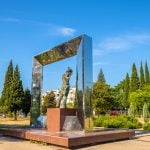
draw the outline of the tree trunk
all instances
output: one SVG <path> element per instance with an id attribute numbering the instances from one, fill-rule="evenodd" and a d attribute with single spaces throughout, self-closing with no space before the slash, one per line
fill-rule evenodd
<path id="1" fill-rule="evenodd" d="M 27 117 L 27 113 L 25 113 L 25 117 Z"/>
<path id="2" fill-rule="evenodd" d="M 3 117 L 6 118 L 6 113 L 5 114 L 4 112 Z"/>
<path id="3" fill-rule="evenodd" d="M 14 120 L 17 120 L 17 111 L 15 109 L 14 114 Z"/>

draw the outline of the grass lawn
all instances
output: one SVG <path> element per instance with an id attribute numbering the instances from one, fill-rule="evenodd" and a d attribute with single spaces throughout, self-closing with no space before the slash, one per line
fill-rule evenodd
<path id="1" fill-rule="evenodd" d="M 15 126 L 29 126 L 30 124 L 30 119 L 28 116 L 27 118 L 23 117 L 18 117 L 16 122 L 14 119 L 15 118 L 6 118 L 0 117 L 0 125 L 1 127 L 6 126 L 12 126 L 10 125 Z"/>

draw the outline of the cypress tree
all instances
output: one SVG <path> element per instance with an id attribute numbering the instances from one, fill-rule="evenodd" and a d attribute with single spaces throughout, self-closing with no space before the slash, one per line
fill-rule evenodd
<path id="1" fill-rule="evenodd" d="M 12 59 L 9 64 L 5 75 L 5 79 L 3 88 L 2 92 L 1 101 L 2 110 L 6 118 L 6 112 L 7 114 L 10 110 L 10 107 L 9 109 L 11 99 L 10 96 L 11 96 L 11 92 L 10 91 L 12 90 L 10 90 L 12 82 L 13 76 L 13 64 Z"/>
<path id="2" fill-rule="evenodd" d="M 150 115 L 149 112 L 147 103 L 144 103 L 143 108 L 143 116 L 144 122 L 148 122 L 149 120 Z"/>
<path id="3" fill-rule="evenodd" d="M 20 73 L 18 67 L 18 66 L 17 64 L 14 71 L 13 78 L 11 88 L 11 99 L 10 108 L 12 113 L 13 111 L 14 115 L 14 120 L 17 120 L 17 111 L 21 109 L 24 98 L 24 93 L 23 89 L 22 82 L 20 79 Z"/>
<path id="4" fill-rule="evenodd" d="M 136 66 L 134 62 L 132 68 L 131 80 L 130 83 L 130 91 L 133 92 L 139 89 L 139 78 L 137 72 Z"/>
<path id="5" fill-rule="evenodd" d="M 124 86 L 124 94 L 125 92 L 124 100 L 124 104 L 123 104 L 126 109 L 128 106 L 128 100 L 129 92 L 130 80 L 128 72 L 126 75 Z"/>
<path id="6" fill-rule="evenodd" d="M 140 72 L 140 87 L 143 87 L 144 83 L 145 85 L 145 80 L 143 67 L 142 63 L 141 61 Z"/>
<path id="7" fill-rule="evenodd" d="M 105 77 L 103 72 L 101 68 L 100 71 L 98 75 L 98 82 L 102 83 L 106 83 Z"/>
<path id="8" fill-rule="evenodd" d="M 150 83 L 150 78 L 149 71 L 147 63 L 147 62 L 146 60 L 145 67 L 145 83 L 148 84 Z"/>
<path id="9" fill-rule="evenodd" d="M 25 115 L 26 118 L 28 116 L 26 115 L 30 112 L 31 100 L 31 94 L 29 89 L 27 89 L 29 88 L 25 89 L 24 93 L 24 97 L 22 105 L 22 111 Z"/>
<path id="10" fill-rule="evenodd" d="M 130 105 L 130 108 L 128 110 L 128 115 L 132 117 L 135 117 L 136 108 L 135 107 L 132 102 Z"/>

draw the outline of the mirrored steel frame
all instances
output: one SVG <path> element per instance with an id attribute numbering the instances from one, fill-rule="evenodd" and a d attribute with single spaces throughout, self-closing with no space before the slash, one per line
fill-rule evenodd
<path id="1" fill-rule="evenodd" d="M 33 58 L 32 82 L 32 95 L 31 116 L 31 125 L 35 123 L 38 116 L 40 115 L 41 111 L 41 95 L 42 91 L 43 73 L 43 66 L 56 62 L 60 60 L 68 58 L 76 55 L 76 105 L 77 109 L 81 109 L 83 113 L 83 124 L 83 128 L 91 128 L 92 107 L 92 78 L 93 80 L 92 73 L 93 75 L 92 66 L 92 38 L 86 35 L 81 35 L 81 36 L 66 42 L 51 49 L 38 55 Z"/>

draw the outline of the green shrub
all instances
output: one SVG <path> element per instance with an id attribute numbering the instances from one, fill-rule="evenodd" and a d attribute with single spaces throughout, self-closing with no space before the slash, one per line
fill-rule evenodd
<path id="1" fill-rule="evenodd" d="M 125 128 L 132 129 L 141 128 L 142 126 L 142 124 L 138 122 L 138 120 L 133 117 L 131 117 L 124 115 L 114 116 L 104 115 L 106 116 L 101 116 L 97 118 L 96 118 L 93 120 L 94 124 L 94 126 L 99 127 L 114 128 Z"/>
<path id="2" fill-rule="evenodd" d="M 96 127 L 104 126 L 102 124 L 103 122 L 101 118 L 97 118 L 97 119 L 94 118 L 93 120 L 95 128 Z"/>
<path id="3" fill-rule="evenodd" d="M 104 121 L 103 125 L 105 126 L 103 127 L 112 128 L 118 128 L 122 126 L 122 122 L 119 120 L 112 119 L 112 120 L 107 121 L 109 120 L 105 121 Z"/>
<path id="4" fill-rule="evenodd" d="M 143 129 L 146 130 L 150 130 L 150 123 L 146 123 L 143 125 Z"/>
<path id="5" fill-rule="evenodd" d="M 149 112 L 147 103 L 144 103 L 143 110 L 143 115 L 144 121 L 145 123 L 149 121 Z"/>

